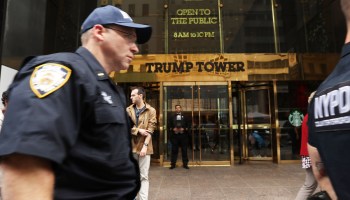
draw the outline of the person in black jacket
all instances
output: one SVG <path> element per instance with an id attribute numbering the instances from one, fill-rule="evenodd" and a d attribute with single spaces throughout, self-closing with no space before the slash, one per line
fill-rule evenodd
<path id="1" fill-rule="evenodd" d="M 350 72 L 350 0 L 341 0 L 341 8 L 345 17 L 347 29 L 344 45 L 342 49 L 340 59 L 336 66 L 331 73 L 320 85 L 317 89 L 308 107 L 308 126 L 309 130 L 308 145 L 308 151 L 311 161 L 312 169 L 316 179 L 322 189 L 327 192 L 331 199 L 350 199 L 350 175 L 349 171 L 350 165 L 350 145 L 350 79 L 349 81 Z"/>
<path id="2" fill-rule="evenodd" d="M 116 85 L 109 77 L 110 72 L 128 69 L 135 54 L 139 51 L 136 43 L 145 43 L 151 36 L 151 26 L 134 23 L 127 13 L 113 6 L 98 7 L 87 17 L 81 27 L 81 36 L 82 46 L 73 53 L 59 53 L 34 57 L 25 61 L 9 88 L 9 101 L 4 122 L 0 136 L 0 153 L 4 175 L 2 189 L 3 200 L 14 199 L 18 200 L 29 199 L 71 199 L 80 200 L 92 199 L 127 200 L 134 199 L 140 187 L 140 177 L 139 168 L 136 161 L 132 156 L 130 135 L 130 127 L 126 111 L 126 99 L 122 88 Z"/>
<path id="3" fill-rule="evenodd" d="M 171 165 L 169 169 L 173 169 L 176 167 L 176 163 L 178 154 L 178 150 L 180 146 L 181 147 L 182 155 L 183 168 L 188 169 L 189 169 L 188 164 L 188 160 L 187 150 L 188 144 L 188 133 L 187 135 L 188 128 L 187 119 L 185 119 L 184 115 L 181 113 L 182 109 L 180 105 L 176 105 L 175 107 L 175 111 L 176 111 L 172 118 L 170 120 L 170 127 L 172 148 L 171 153 Z"/>

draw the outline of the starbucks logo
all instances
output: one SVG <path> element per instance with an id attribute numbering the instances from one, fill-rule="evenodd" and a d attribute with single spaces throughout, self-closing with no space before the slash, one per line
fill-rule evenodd
<path id="1" fill-rule="evenodd" d="M 292 110 L 290 113 L 289 117 L 288 118 L 289 122 L 294 126 L 296 127 L 300 127 L 304 118 L 304 117 L 303 113 L 298 110 Z"/>

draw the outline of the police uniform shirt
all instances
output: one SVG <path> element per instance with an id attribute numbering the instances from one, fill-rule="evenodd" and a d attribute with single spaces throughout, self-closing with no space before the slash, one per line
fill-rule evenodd
<path id="1" fill-rule="evenodd" d="M 350 167 L 350 43 L 343 46 L 341 58 L 336 67 L 333 71 L 319 87 L 309 107 L 309 143 L 313 146 L 317 148 L 324 163 L 327 173 L 330 178 L 339 199 L 350 199 L 350 175 L 349 171 Z"/>
<path id="2" fill-rule="evenodd" d="M 130 131 L 125 111 L 126 105 L 124 92 L 111 81 L 102 67 L 95 58 L 87 49 L 81 47 L 74 53 L 61 53 L 33 58 L 21 68 L 10 88 L 9 103 L 0 138 L 0 156 L 16 153 L 38 156 L 52 161 L 55 175 L 55 199 L 132 199 L 136 195 L 140 185 L 139 179 L 139 168 L 132 156 L 131 150 Z"/>

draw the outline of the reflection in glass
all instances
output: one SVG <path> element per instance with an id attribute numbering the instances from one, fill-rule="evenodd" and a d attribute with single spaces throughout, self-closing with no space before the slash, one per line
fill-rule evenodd
<path id="1" fill-rule="evenodd" d="M 202 160 L 229 160 L 229 151 L 230 147 L 229 132 L 229 123 L 228 100 L 228 95 L 227 86 L 200 86 L 200 99 L 203 99 L 203 104 L 205 104 L 201 106 L 201 113 L 200 121 L 202 132 L 201 130 L 202 148 Z"/>
<path id="2" fill-rule="evenodd" d="M 252 129 L 248 127 L 246 136 L 247 140 L 246 142 L 248 150 L 248 157 L 253 157 L 257 158 L 264 157 L 272 157 L 271 148 L 272 135 L 270 126 L 271 122 L 271 118 L 269 93 L 269 89 L 255 89 L 253 90 L 246 90 L 245 92 L 246 102 L 245 100 L 246 106 L 246 120 L 247 124 L 253 125 Z M 265 124 L 265 126 L 259 126 L 259 124 Z M 267 127 L 263 129 L 262 127 Z"/>
<path id="3" fill-rule="evenodd" d="M 269 96 L 268 90 L 254 90 L 252 91 L 247 91 L 245 95 L 246 95 L 246 102 L 247 122 L 249 124 L 263 124 L 265 123 L 270 124 L 270 113 Z"/>
<path id="4" fill-rule="evenodd" d="M 271 129 L 257 129 L 253 130 L 249 130 L 248 137 L 248 142 L 247 140 L 249 150 L 248 153 L 248 157 L 258 157 L 256 158 L 265 157 L 272 157 L 271 145 L 272 137 L 270 130 Z"/>
<path id="5" fill-rule="evenodd" d="M 292 125 L 289 121 L 289 116 L 293 111 L 297 110 L 301 111 L 304 116 L 307 112 L 307 108 L 308 104 L 307 101 L 309 94 L 317 88 L 321 81 L 294 81 L 292 82 L 277 82 L 278 114 L 280 134 L 279 140 L 280 156 L 280 160 L 299 160 L 300 158 L 299 152 L 300 148 L 301 131 L 301 127 L 296 127 Z"/>

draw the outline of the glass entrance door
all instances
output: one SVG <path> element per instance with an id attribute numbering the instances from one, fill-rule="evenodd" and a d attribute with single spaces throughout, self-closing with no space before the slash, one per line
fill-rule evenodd
<path id="1" fill-rule="evenodd" d="M 237 156 L 239 157 L 240 161 L 247 160 L 272 160 L 272 126 L 273 118 L 272 120 L 271 95 L 271 86 L 267 85 L 263 86 L 247 85 L 240 84 L 233 93 L 233 99 L 236 103 L 233 108 L 234 112 L 235 133 L 235 152 L 238 152 Z"/>
<path id="2" fill-rule="evenodd" d="M 164 83 L 163 91 L 164 99 L 164 140 L 165 148 L 164 157 L 165 164 L 169 164 L 171 155 L 172 144 L 170 139 L 172 135 L 172 131 L 169 126 L 171 118 L 174 114 L 176 105 L 181 105 L 184 117 L 189 120 L 188 133 L 188 147 L 187 151 L 190 165 L 229 165 L 230 163 L 229 113 L 228 88 L 227 84 L 190 82 L 184 83 L 182 81 L 181 85 L 174 85 L 174 83 Z M 179 153 L 177 163 L 182 163 L 181 158 L 181 150 Z"/>

